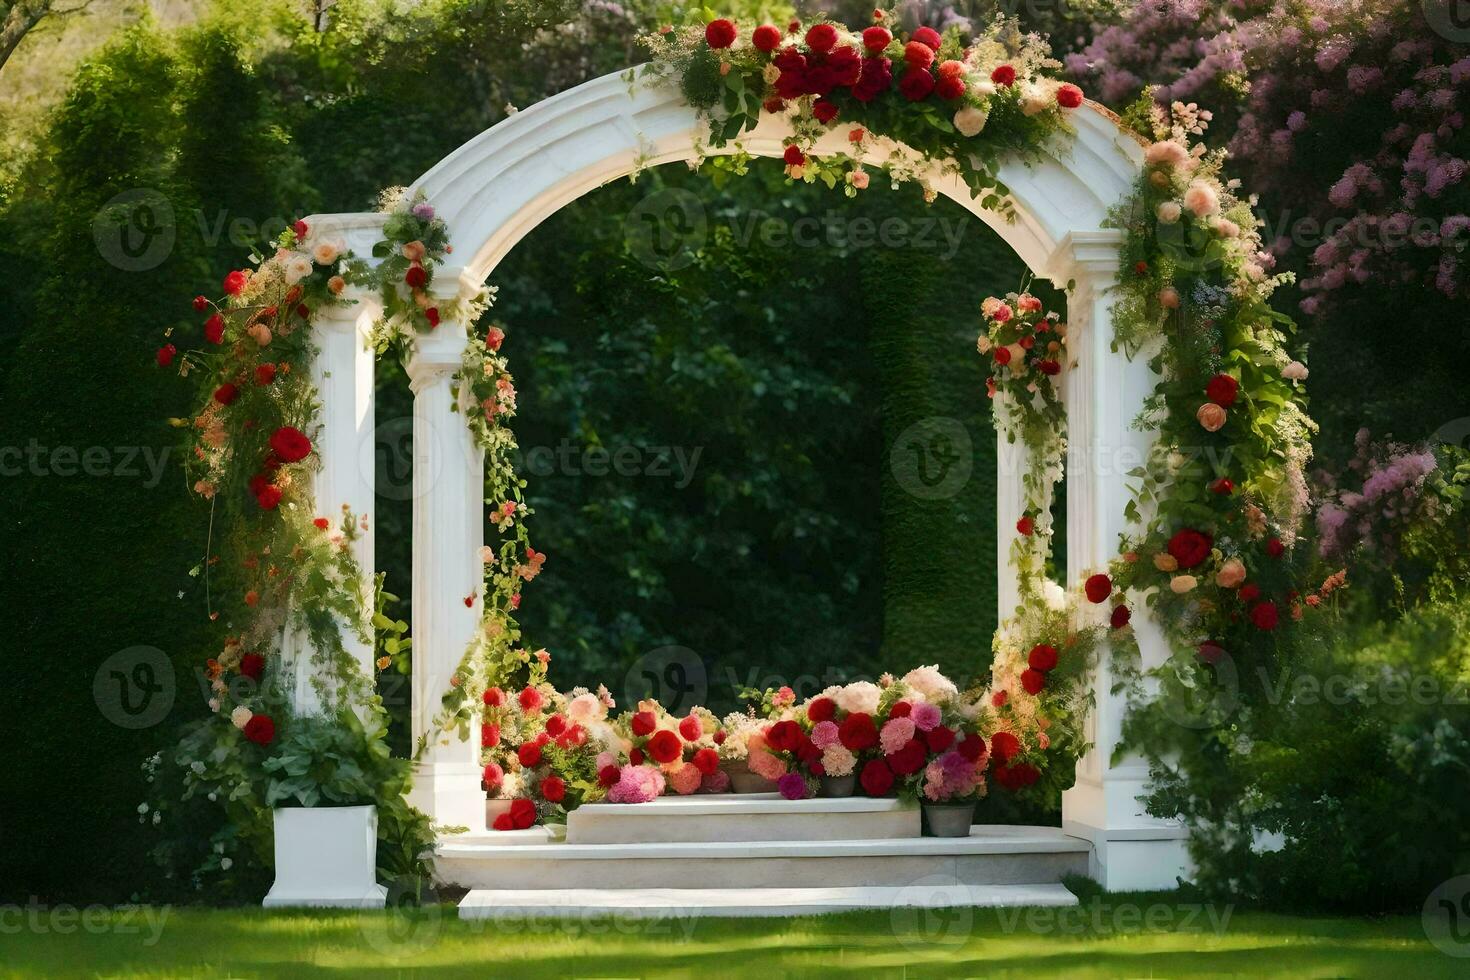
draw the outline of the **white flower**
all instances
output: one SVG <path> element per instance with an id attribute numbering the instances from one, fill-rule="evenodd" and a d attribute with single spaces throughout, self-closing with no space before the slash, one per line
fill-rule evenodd
<path id="1" fill-rule="evenodd" d="M 867 681 L 858 681 L 847 685 L 836 692 L 834 698 L 839 708 L 849 713 L 863 713 L 872 714 L 876 712 L 881 692 L 877 685 Z"/>
<path id="2" fill-rule="evenodd" d="M 982 131 L 988 120 L 988 112 L 984 109 L 972 106 L 965 106 L 958 110 L 953 117 L 953 123 L 957 130 L 965 137 L 974 137 Z"/>
<path id="3" fill-rule="evenodd" d="M 1161 223 L 1170 224 L 1177 222 L 1182 214 L 1182 207 L 1178 202 L 1170 201 L 1166 201 L 1157 206 L 1156 213 L 1157 218 Z"/>
<path id="4" fill-rule="evenodd" d="M 221 859 L 220 864 L 221 870 L 227 871 L 232 867 L 233 863 L 232 859 L 226 857 Z"/>
<path id="5" fill-rule="evenodd" d="M 763 79 L 767 84 L 774 85 L 781 73 L 779 68 L 773 64 L 768 64 L 763 71 Z"/>
<path id="6" fill-rule="evenodd" d="M 1300 381 L 1307 379 L 1309 372 L 1307 367 L 1299 361 L 1293 360 L 1282 369 L 1282 377 L 1287 380 Z"/>
<path id="7" fill-rule="evenodd" d="M 242 704 L 233 709 L 230 716 L 232 724 L 239 729 L 243 730 L 253 716 L 253 712 Z"/>
<path id="8" fill-rule="evenodd" d="M 941 702 L 956 697 L 958 693 L 957 687 L 939 671 L 937 665 L 916 667 L 901 678 L 901 682 L 931 702 Z"/>
<path id="9" fill-rule="evenodd" d="M 329 266 L 336 262 L 344 250 L 344 243 L 339 240 L 324 240 L 315 243 L 312 249 L 312 256 L 317 265 Z"/>
<path id="10" fill-rule="evenodd" d="M 982 79 L 973 83 L 970 87 L 970 91 L 975 95 L 982 98 L 987 98 L 995 94 L 997 90 L 995 85 L 987 79 Z"/>
<path id="11" fill-rule="evenodd" d="M 282 271 L 286 282 L 290 285 L 295 285 L 311 274 L 313 267 L 312 259 L 305 254 L 293 252 L 288 255 L 282 263 Z"/>
<path id="12" fill-rule="evenodd" d="M 1048 609 L 1055 611 L 1064 611 L 1067 603 L 1067 593 L 1060 584 L 1049 579 L 1044 582 L 1041 591 L 1043 600 Z"/>
<path id="13" fill-rule="evenodd" d="M 1026 84 L 1021 91 L 1020 105 L 1024 115 L 1030 117 L 1038 114 L 1048 109 L 1054 102 L 1054 95 L 1041 86 Z"/>
<path id="14" fill-rule="evenodd" d="M 136 811 L 141 815 L 146 815 L 149 811 L 150 808 L 148 803 L 140 803 Z"/>

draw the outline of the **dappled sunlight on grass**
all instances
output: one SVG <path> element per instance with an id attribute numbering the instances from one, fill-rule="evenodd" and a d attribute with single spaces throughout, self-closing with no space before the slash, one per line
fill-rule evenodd
<path id="1" fill-rule="evenodd" d="M 161 931 L 124 932 L 120 915 L 91 933 L 23 930 L 0 940 L 4 973 L 19 976 L 194 977 L 484 975 L 547 976 L 789 976 L 821 973 L 825 976 L 1064 975 L 1070 977 L 1164 976 L 1460 976 L 1463 965 L 1430 947 L 1415 916 L 1375 920 L 1294 917 L 1221 908 L 1211 919 L 1208 907 L 1161 896 L 1086 899 L 1075 910 L 893 910 L 790 919 L 673 919 L 654 922 L 608 918 L 569 921 L 460 921 L 452 904 L 402 912 L 162 909 Z"/>

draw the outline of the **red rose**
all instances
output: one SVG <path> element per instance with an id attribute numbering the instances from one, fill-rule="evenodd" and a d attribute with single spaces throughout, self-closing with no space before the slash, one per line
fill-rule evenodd
<path id="1" fill-rule="evenodd" d="M 264 666 L 264 657 L 257 653 L 247 653 L 242 657 L 239 667 L 239 673 L 243 676 L 258 681 L 262 675 Z"/>
<path id="2" fill-rule="evenodd" d="M 807 707 L 808 720 L 814 724 L 831 719 L 835 716 L 836 707 L 835 703 L 830 697 L 817 697 Z"/>
<path id="3" fill-rule="evenodd" d="M 610 787 L 616 784 L 620 777 L 620 770 L 618 766 L 611 764 L 601 767 L 597 775 L 598 784 L 603 787 Z"/>
<path id="4" fill-rule="evenodd" d="M 541 794 L 550 803 L 560 803 L 564 799 L 566 791 L 566 785 L 563 779 L 555 775 L 549 775 L 540 783 Z"/>
<path id="5" fill-rule="evenodd" d="M 1279 621 L 1279 613 L 1274 602 L 1268 600 L 1255 605 L 1250 611 L 1250 617 L 1254 626 L 1263 631 L 1270 631 L 1275 629 Z"/>
<path id="6" fill-rule="evenodd" d="M 927 749 L 924 743 L 915 738 L 910 740 L 896 752 L 886 757 L 888 763 L 893 773 L 898 776 L 907 776 L 917 772 L 923 768 L 927 760 Z"/>
<path id="7" fill-rule="evenodd" d="M 255 369 L 255 379 L 258 386 L 266 386 L 272 383 L 276 374 L 275 364 L 267 362 L 259 365 Z"/>
<path id="8" fill-rule="evenodd" d="M 906 701 L 898 701 L 890 708 L 889 718 L 898 718 L 909 717 L 912 712 L 912 705 Z"/>
<path id="9" fill-rule="evenodd" d="M 783 156 L 784 162 L 790 166 L 800 166 L 805 164 L 806 157 L 802 150 L 797 145 L 788 145 L 785 150 Z"/>
<path id="10" fill-rule="evenodd" d="M 1227 478 L 1222 477 L 1210 484 L 1209 489 L 1214 493 L 1222 496 L 1231 494 L 1233 491 L 1233 482 Z"/>
<path id="11" fill-rule="evenodd" d="M 966 733 L 959 743 L 957 749 L 961 755 L 969 761 L 974 762 L 978 761 L 985 751 L 986 745 L 983 737 L 976 733 Z"/>
<path id="12" fill-rule="evenodd" d="M 1265 549 L 1268 555 L 1272 558 L 1280 558 L 1284 553 L 1285 547 L 1282 541 L 1277 537 L 1272 537 L 1266 543 Z"/>
<path id="13" fill-rule="evenodd" d="M 441 321 L 439 311 L 435 306 L 425 309 L 424 313 L 427 320 L 432 328 L 436 328 Z"/>
<path id="14" fill-rule="evenodd" d="M 936 87 L 936 93 L 941 99 L 952 100 L 960 98 L 965 92 L 965 84 L 962 77 L 951 75 L 940 77 Z"/>
<path id="15" fill-rule="evenodd" d="M 535 687 L 527 686 L 518 694 L 518 702 L 523 710 L 529 712 L 535 711 L 542 707 L 544 702 L 541 694 Z"/>
<path id="16" fill-rule="evenodd" d="M 834 26 L 829 23 L 818 23 L 810 28 L 807 32 L 805 38 L 808 47 L 817 52 L 824 53 L 828 52 L 837 44 L 838 34 Z"/>
<path id="17" fill-rule="evenodd" d="M 492 822 L 492 829 L 499 831 L 509 831 L 514 829 L 514 825 L 510 814 L 506 812 L 497 815 Z"/>
<path id="18" fill-rule="evenodd" d="M 874 759 L 866 763 L 860 774 L 859 780 L 863 789 L 870 797 L 885 797 L 893 787 L 894 775 L 886 763 L 882 760 Z"/>
<path id="19" fill-rule="evenodd" d="M 943 725 L 939 725 L 922 735 L 930 752 L 936 754 L 943 753 L 954 743 L 956 736 L 955 731 Z"/>
<path id="20" fill-rule="evenodd" d="M 899 90 L 907 100 L 915 102 L 924 100 L 933 91 L 935 84 L 933 76 L 925 69 L 914 68 L 904 73 L 899 82 Z"/>
<path id="21" fill-rule="evenodd" d="M 720 761 L 717 753 L 714 749 L 703 748 L 696 751 L 692 759 L 692 764 L 705 776 L 713 775 L 719 769 Z"/>
<path id="22" fill-rule="evenodd" d="M 1177 532 L 1167 544 L 1167 552 L 1178 561 L 1179 569 L 1187 569 L 1197 566 L 1209 557 L 1213 544 L 1212 537 L 1194 529 L 1184 528 Z"/>
<path id="23" fill-rule="evenodd" d="M 1059 87 L 1056 96 L 1058 105 L 1067 109 L 1074 109 L 1080 107 L 1084 98 L 1082 90 L 1074 84 L 1065 83 Z"/>
<path id="24" fill-rule="evenodd" d="M 156 360 L 159 367 L 166 367 L 171 365 L 177 353 L 177 349 L 174 344 L 168 343 L 159 348 L 156 354 Z"/>
<path id="25" fill-rule="evenodd" d="M 1106 574 L 1098 573 L 1089 577 L 1083 585 L 1087 599 L 1096 605 L 1107 600 L 1112 592 L 1113 585 L 1110 578 Z"/>
<path id="26" fill-rule="evenodd" d="M 702 721 L 697 717 L 692 715 L 681 720 L 678 727 L 679 733 L 686 741 L 693 742 L 700 738 L 703 733 Z"/>
<path id="27" fill-rule="evenodd" d="M 208 298 L 202 295 L 197 295 L 193 300 L 193 309 L 197 312 L 202 312 L 208 308 L 209 304 Z"/>
<path id="28" fill-rule="evenodd" d="M 1038 644 L 1032 648 L 1028 655 L 1028 664 L 1031 669 L 1043 672 L 1049 671 L 1055 668 L 1058 662 L 1058 651 L 1052 646 L 1045 644 Z"/>
<path id="29" fill-rule="evenodd" d="M 243 290 L 247 281 L 247 275 L 244 271 L 236 270 L 227 274 L 223 281 L 223 288 L 225 293 L 232 296 L 238 296 Z"/>
<path id="30" fill-rule="evenodd" d="M 1042 373 L 1051 376 L 1059 375 L 1061 369 L 1061 365 L 1058 361 L 1050 359 L 1042 359 L 1037 362 L 1037 367 Z"/>
<path id="31" fill-rule="evenodd" d="M 534 742 L 521 745 L 517 752 L 517 757 L 522 767 L 531 768 L 539 764 L 542 759 L 542 751 L 541 746 Z"/>
<path id="32" fill-rule="evenodd" d="M 312 447 L 310 440 L 299 430 L 290 426 L 281 426 L 270 436 L 269 445 L 276 456 L 285 463 L 294 463 L 306 458 L 310 454 Z"/>
<path id="33" fill-rule="evenodd" d="M 861 71 L 859 80 L 852 90 L 854 98 L 861 102 L 871 102 L 888 89 L 892 83 L 891 61 L 885 57 L 864 58 L 861 64 Z"/>
<path id="34" fill-rule="evenodd" d="M 1009 64 L 1002 64 L 993 70 L 991 77 L 991 81 L 995 84 L 1004 87 L 1014 84 L 1016 77 L 1016 72 L 1013 66 Z"/>
<path id="35" fill-rule="evenodd" d="M 786 104 L 784 100 L 772 97 L 762 103 L 763 109 L 769 113 L 778 113 L 783 111 Z"/>
<path id="36" fill-rule="evenodd" d="M 865 713 L 852 713 L 839 726 L 839 740 L 844 747 L 853 752 L 857 752 L 874 747 L 878 741 L 878 733 L 871 716 Z"/>
<path id="37" fill-rule="evenodd" d="M 824 98 L 817 101 L 813 107 L 813 115 L 816 120 L 825 124 L 833 121 L 839 115 L 839 109 L 836 104 Z"/>
<path id="38" fill-rule="evenodd" d="M 933 63 L 935 59 L 934 50 L 928 46 L 917 41 L 909 41 L 904 48 L 904 59 L 911 69 L 926 71 Z"/>
<path id="39" fill-rule="evenodd" d="M 487 786 L 493 788 L 500 786 L 503 782 L 504 774 L 503 769 L 497 764 L 491 763 L 484 766 L 482 770 L 482 782 Z"/>
<path id="40" fill-rule="evenodd" d="M 1197 652 L 1200 659 L 1205 662 L 1212 665 L 1216 664 L 1227 654 L 1225 648 L 1218 641 L 1208 640 L 1199 644 Z"/>
<path id="41" fill-rule="evenodd" d="M 262 714 L 254 714 L 243 728 L 243 733 L 246 739 L 256 744 L 263 746 L 269 745 L 273 741 L 275 734 L 275 726 L 273 721 L 269 716 Z"/>
<path id="42" fill-rule="evenodd" d="M 1253 583 L 1247 583 L 1238 590 L 1237 596 L 1240 600 L 1247 603 L 1252 601 L 1260 595 L 1260 587 Z"/>
<path id="43" fill-rule="evenodd" d="M 565 719 L 557 713 L 548 718 L 545 724 L 545 730 L 548 735 L 554 738 L 563 734 L 567 730 L 567 725 Z"/>
<path id="44" fill-rule="evenodd" d="M 527 829 L 534 824 L 536 817 L 535 803 L 528 799 L 521 798 L 512 801 L 511 808 L 508 814 L 515 829 L 519 830 Z"/>
<path id="45" fill-rule="evenodd" d="M 801 730 L 795 721 L 785 720 L 776 723 L 767 730 L 766 741 L 773 750 L 783 752 L 795 750 L 800 743 Z"/>
<path id="46" fill-rule="evenodd" d="M 912 35 L 912 41 L 922 44 L 934 51 L 937 51 L 941 44 L 942 40 L 938 32 L 928 26 L 917 29 Z"/>
<path id="47" fill-rule="evenodd" d="M 505 701 L 505 694 L 498 686 L 494 686 L 487 689 L 482 696 L 483 703 L 488 706 L 495 707 L 504 705 Z"/>
<path id="48" fill-rule="evenodd" d="M 892 41 L 892 34 L 885 28 L 878 26 L 874 26 L 862 30 L 862 41 L 865 48 L 870 51 L 875 53 L 883 51 Z"/>
<path id="49" fill-rule="evenodd" d="M 1029 536 L 1034 532 L 1035 522 L 1030 516 L 1022 516 L 1016 523 L 1016 529 L 1018 533 L 1024 536 Z"/>
<path id="50" fill-rule="evenodd" d="M 1110 624 L 1113 629 L 1120 629 L 1128 625 L 1131 620 L 1131 613 L 1129 609 L 1125 604 L 1114 607 L 1110 617 Z"/>
<path id="51" fill-rule="evenodd" d="M 1020 751 L 1021 745 L 1018 738 L 1008 731 L 999 731 L 992 736 L 991 743 L 992 752 L 996 758 L 1002 762 L 1007 762 Z"/>
<path id="52" fill-rule="evenodd" d="M 1224 408 L 1229 408 L 1236 401 L 1239 385 L 1236 379 L 1226 374 L 1218 374 L 1207 383 L 1205 391 L 1208 399 Z"/>
<path id="53" fill-rule="evenodd" d="M 726 739 L 726 733 L 722 730 L 714 732 L 713 740 L 716 745 L 722 745 Z"/>
<path id="54" fill-rule="evenodd" d="M 633 715 L 630 725 L 632 734 L 636 737 L 646 736 L 653 732 L 656 727 L 656 717 L 652 711 L 639 711 Z"/>
<path id="55" fill-rule="evenodd" d="M 664 729 L 654 733 L 647 743 L 648 754 L 659 764 L 668 764 L 679 758 L 682 753 L 682 745 L 678 737 L 674 732 Z"/>
<path id="56" fill-rule="evenodd" d="M 722 49 L 730 47 L 736 39 L 737 33 L 735 24 L 728 19 L 720 18 L 710 22 L 706 28 L 705 36 L 710 49 Z"/>
<path id="57" fill-rule="evenodd" d="M 629 753 L 630 764 L 637 766 L 642 765 L 645 760 L 645 756 L 642 750 L 634 747 Z"/>
<path id="58" fill-rule="evenodd" d="M 752 44 L 758 50 L 765 53 L 775 50 L 780 43 L 782 36 L 779 30 L 772 25 L 763 25 L 756 28 L 752 35 Z"/>
<path id="59" fill-rule="evenodd" d="M 262 509 L 273 510 L 277 508 L 282 497 L 282 490 L 274 484 L 265 484 L 256 495 L 257 503 Z"/>
<path id="60" fill-rule="evenodd" d="M 500 744 L 501 736 L 500 726 L 488 723 L 482 726 L 482 747 L 487 748 L 495 748 Z"/>
<path id="61" fill-rule="evenodd" d="M 222 316 L 217 313 L 209 317 L 204 324 L 204 337 L 209 343 L 218 344 L 222 342 L 225 324 Z"/>
<path id="62" fill-rule="evenodd" d="M 1021 681 L 1023 689 L 1028 693 L 1034 696 L 1039 694 L 1045 685 L 1045 674 L 1039 671 L 1028 668 L 1021 673 Z"/>
<path id="63" fill-rule="evenodd" d="M 405 272 L 404 281 L 411 289 L 422 289 L 426 284 L 428 279 L 427 272 L 422 265 L 413 265 Z"/>
<path id="64" fill-rule="evenodd" d="M 309 227 L 306 221 L 297 219 L 293 225 L 293 230 L 298 240 L 306 238 L 309 231 Z"/>
<path id="65" fill-rule="evenodd" d="M 1012 359 L 1012 353 L 1008 347 L 1004 346 L 995 346 L 992 351 L 993 358 L 997 364 L 1004 365 L 1009 364 Z"/>
<path id="66" fill-rule="evenodd" d="M 222 405 L 227 406 L 231 404 L 237 399 L 239 392 L 238 387 L 232 383 L 226 382 L 218 387 L 215 391 L 213 396 L 215 401 Z"/>

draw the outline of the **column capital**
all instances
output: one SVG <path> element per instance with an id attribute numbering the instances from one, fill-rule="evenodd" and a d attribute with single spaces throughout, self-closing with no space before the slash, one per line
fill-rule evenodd
<path id="1" fill-rule="evenodd" d="M 383 227 L 388 215 L 378 212 L 314 214 L 303 219 L 308 226 L 311 238 L 342 238 L 347 249 L 360 256 L 371 258 L 373 248 L 382 238 Z"/>
<path id="2" fill-rule="evenodd" d="M 1086 279 L 1094 285 L 1100 282 L 1109 284 L 1116 279 L 1120 262 L 1120 250 L 1126 239 L 1126 233 L 1120 229 L 1102 229 L 1098 230 L 1070 232 L 1060 241 L 1047 260 L 1044 275 L 1060 286 Z"/>
<path id="3" fill-rule="evenodd" d="M 452 373 L 459 369 L 468 340 L 466 325 L 447 319 L 429 333 L 421 334 L 415 338 L 413 348 L 405 366 L 409 376 L 411 389 L 416 393 L 436 379 Z"/>

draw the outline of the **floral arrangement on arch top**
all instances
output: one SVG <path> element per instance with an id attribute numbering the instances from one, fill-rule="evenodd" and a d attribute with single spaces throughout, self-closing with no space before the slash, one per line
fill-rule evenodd
<path id="1" fill-rule="evenodd" d="M 859 32 L 824 18 L 807 25 L 794 18 L 786 24 L 739 25 L 726 17 L 681 27 L 667 26 L 644 40 L 653 56 L 647 72 L 677 81 L 686 100 L 709 121 L 711 146 L 723 147 L 757 125 L 763 113 L 789 116 L 794 131 L 783 156 L 791 178 L 843 186 L 849 195 L 868 186 L 870 178 L 863 161 L 881 153 L 892 180 L 918 179 L 932 199 L 928 178 L 937 171 L 958 175 L 983 206 L 1005 213 L 1009 210 L 1008 191 L 995 174 L 1002 156 L 1036 159 L 1052 134 L 1067 130 L 1066 113 L 1084 104 L 1082 89 L 1043 75 L 1060 67 L 1039 35 L 1022 33 L 1014 20 L 999 16 L 984 33 L 963 44 L 958 28 L 941 33 L 923 26 L 905 38 L 894 34 L 894 17 L 875 9 L 872 24 Z M 845 128 L 851 151 L 819 159 L 810 151 L 824 133 Z"/>

